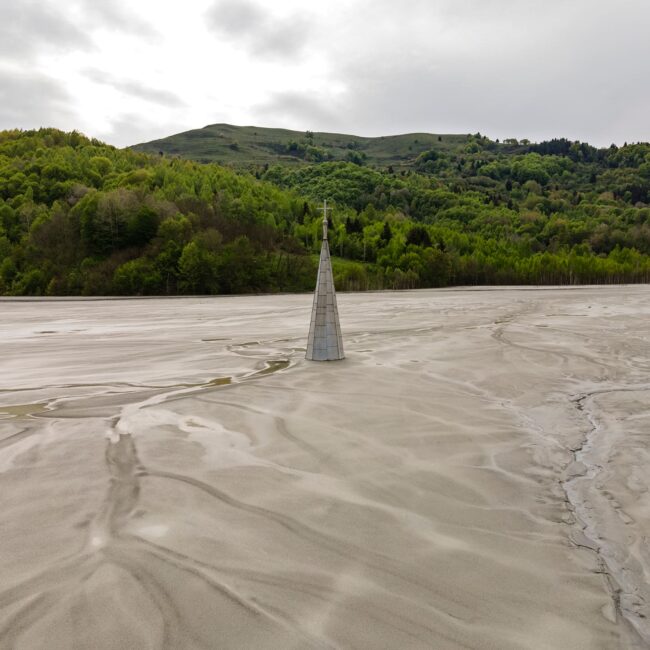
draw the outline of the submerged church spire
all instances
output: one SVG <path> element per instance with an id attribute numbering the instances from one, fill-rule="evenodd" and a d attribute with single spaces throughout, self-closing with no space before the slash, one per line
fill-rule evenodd
<path id="1" fill-rule="evenodd" d="M 339 321 L 335 291 L 328 242 L 328 210 L 327 201 L 324 201 L 323 210 L 323 236 L 317 280 L 314 296 L 308 340 L 306 358 L 315 361 L 322 361 L 339 360 L 344 358 L 343 345 Z"/>

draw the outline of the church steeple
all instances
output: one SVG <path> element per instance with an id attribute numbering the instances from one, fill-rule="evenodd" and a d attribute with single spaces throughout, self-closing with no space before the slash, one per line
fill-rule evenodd
<path id="1" fill-rule="evenodd" d="M 332 272 L 328 241 L 328 210 L 327 201 L 324 201 L 323 210 L 323 236 L 317 280 L 312 309 L 306 356 L 307 360 L 322 361 L 339 360 L 344 358 L 343 345 L 338 314 L 335 290 Z"/>

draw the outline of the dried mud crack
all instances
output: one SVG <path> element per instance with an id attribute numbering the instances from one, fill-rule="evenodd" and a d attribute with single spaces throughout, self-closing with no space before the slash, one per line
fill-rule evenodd
<path id="1" fill-rule="evenodd" d="M 617 577 L 618 572 L 612 566 L 611 557 L 613 552 L 601 536 L 595 518 L 589 515 L 590 504 L 582 498 L 575 482 L 589 481 L 593 489 L 597 489 L 596 480 L 603 469 L 603 464 L 590 462 L 586 454 L 593 446 L 595 437 L 601 428 L 587 404 L 595 395 L 613 392 L 620 392 L 634 389 L 614 389 L 594 391 L 575 396 L 571 400 L 577 410 L 588 423 L 588 427 L 579 445 L 569 449 L 573 458 L 566 469 L 566 477 L 560 481 L 566 497 L 566 503 L 573 517 L 573 533 L 570 537 L 570 542 L 574 547 L 584 549 L 593 553 L 597 563 L 596 573 L 603 575 L 607 587 L 611 595 L 615 616 L 625 623 L 627 634 L 626 642 L 629 648 L 650 648 L 650 627 L 645 613 L 638 607 L 631 607 L 625 604 L 635 600 L 639 603 L 638 594 L 627 593 Z"/>

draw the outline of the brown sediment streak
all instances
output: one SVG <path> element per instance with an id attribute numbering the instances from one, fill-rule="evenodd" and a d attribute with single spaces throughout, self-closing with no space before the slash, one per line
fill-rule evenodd
<path id="1" fill-rule="evenodd" d="M 152 572 L 143 567 L 143 556 L 148 556 L 150 561 L 172 563 L 178 570 L 188 573 L 253 617 L 262 618 L 272 625 L 296 634 L 312 647 L 332 647 L 322 639 L 317 639 L 247 600 L 226 585 L 216 581 L 195 568 L 152 554 L 138 537 L 123 535 L 124 526 L 129 522 L 139 502 L 141 478 L 148 473 L 139 460 L 133 436 L 122 433 L 107 441 L 105 452 L 106 465 L 110 479 L 106 495 L 98 511 L 89 524 L 87 543 L 83 549 L 33 577 L 0 592 L 0 607 L 4 608 L 25 601 L 6 621 L 0 632 L 0 641 L 4 647 L 12 647 L 18 639 L 49 612 L 74 595 L 102 566 L 111 565 L 121 568 L 141 586 L 161 613 L 164 622 L 163 647 L 181 647 L 193 638 L 193 633 L 181 619 L 170 590 L 165 588 Z M 118 386 L 157 391 L 140 405 L 146 408 L 151 400 L 155 406 L 175 397 L 193 395 L 206 389 L 231 384 L 231 377 L 220 377 L 209 381 L 165 386 L 123 383 Z M 288 359 L 265 361 L 261 369 L 243 373 L 235 380 L 240 381 L 252 380 L 273 374 L 290 366 Z M 49 402 L 20 407 L 6 407 L 19 416 L 46 409 Z M 26 428 L 7 437 L 3 442 L 3 446 L 12 444 L 31 431 Z M 67 384 L 58 388 L 99 388 L 106 384 Z M 74 401 L 87 396 L 57 397 L 59 403 L 67 400 Z M 119 417 L 114 417 L 113 427 L 119 422 Z"/>
<path id="2" fill-rule="evenodd" d="M 338 594 L 335 588 L 309 581 L 305 578 L 299 579 L 291 578 L 284 574 L 280 578 L 254 569 L 236 568 L 216 562 L 212 564 L 201 562 L 189 556 L 146 540 L 135 538 L 141 543 L 147 546 L 152 554 L 164 561 L 172 564 L 181 570 L 192 572 L 207 580 L 204 572 L 212 572 L 217 571 L 222 574 L 240 578 L 256 583 L 269 585 L 289 592 L 306 594 L 327 604 L 332 602 Z M 393 619 L 392 626 L 408 636 L 425 642 L 429 637 L 423 635 L 435 633 L 434 628 L 425 625 L 420 621 L 404 616 L 400 617 L 384 607 L 374 605 L 371 612 L 368 607 L 361 610 L 360 606 L 351 603 L 347 606 L 353 611 L 358 610 L 378 622 L 386 618 Z M 449 622 L 462 623 L 463 619 L 433 607 L 430 603 L 419 600 L 413 600 L 413 607 L 428 609 L 429 615 Z M 278 610 L 275 614 L 279 619 L 286 620 L 294 625 L 299 623 L 287 618 L 286 614 Z M 226 589 L 231 596 L 239 600 L 239 596 L 229 591 L 227 587 L 219 583 L 213 583 L 218 590 Z M 261 612 L 249 602 L 240 601 L 243 606 L 252 607 L 255 613 Z M 395 621 L 406 624 L 421 631 L 418 635 L 413 629 L 399 625 Z M 267 610 L 272 609 L 266 602 L 262 613 L 267 614 Z"/>
<path id="3" fill-rule="evenodd" d="M 37 432 L 28 427 L 26 427 L 19 430 L 0 439 L 0 449 L 7 447 L 13 444 L 20 439 L 33 434 Z"/>
<path id="4" fill-rule="evenodd" d="M 108 440 L 105 455 L 110 481 L 104 501 L 88 528 L 88 541 L 84 549 L 41 573 L 0 592 L 0 609 L 22 601 L 26 601 L 13 615 L 7 618 L 0 632 L 1 647 L 13 647 L 15 643 L 29 628 L 81 588 L 102 566 L 113 565 L 122 569 L 142 587 L 161 614 L 164 624 L 163 647 L 183 648 L 194 635 L 192 629 L 184 623 L 175 603 L 171 586 L 166 588 L 156 576 L 155 566 L 147 570 L 146 564 L 160 562 L 192 576 L 255 618 L 263 618 L 271 625 L 292 631 L 302 637 L 314 647 L 331 647 L 323 641 L 309 636 L 297 627 L 292 628 L 284 621 L 243 597 L 224 583 L 216 581 L 190 563 L 172 559 L 170 553 L 165 554 L 136 536 L 122 533 L 138 503 L 141 477 L 149 475 L 139 460 L 133 437 L 128 434 L 121 434 L 116 441 Z M 205 569 L 215 569 L 205 565 Z"/>
<path id="5" fill-rule="evenodd" d="M 567 365 L 569 358 L 579 359 L 588 363 L 604 368 L 612 368 L 612 366 L 594 358 L 580 353 L 541 348 L 514 342 L 509 339 L 505 334 L 507 325 L 514 324 L 517 318 L 533 313 L 538 305 L 534 303 L 516 312 L 511 313 L 494 322 L 495 327 L 492 334 L 494 339 L 510 347 L 541 354 L 554 356 L 560 358 L 565 366 Z"/>
<path id="6" fill-rule="evenodd" d="M 105 356 L 89 370 L 81 359 L 72 366 L 42 371 L 43 393 L 9 395 L 11 401 L 28 403 L 54 396 L 47 413 L 2 420 L 0 491 L 11 522 L 9 559 L 0 558 L 11 577 L 0 588 L 0 648 L 47 642 L 53 632 L 66 634 L 67 648 L 82 644 L 85 631 L 118 636 L 124 620 L 133 637 L 161 648 L 197 647 L 363 647 L 363 638 L 373 637 L 366 647 L 481 648 L 647 647 L 622 644 L 623 618 L 635 609 L 611 559 L 597 519 L 580 518 L 581 489 L 599 495 L 606 465 L 597 458 L 615 416 L 642 412 L 617 406 L 646 401 L 647 392 L 619 401 L 615 396 L 644 388 L 647 335 L 636 301 L 648 291 L 622 289 L 635 319 L 610 322 L 582 318 L 586 302 L 602 294 L 579 290 L 559 293 L 474 292 L 398 294 L 343 298 L 342 313 L 351 325 L 346 338 L 349 361 L 334 374 L 332 367 L 316 368 L 298 359 L 298 346 L 280 338 L 305 330 L 306 308 L 287 320 L 285 310 L 274 307 L 275 321 L 254 315 L 252 326 L 229 330 L 195 319 L 191 345 L 178 337 L 178 321 L 158 340 L 154 326 L 143 369 L 131 363 L 119 379 L 143 378 L 143 383 L 101 381 L 123 367 Z M 583 466 L 563 478 L 564 464 L 584 453 Z M 42 376 L 27 368 L 16 385 L 38 384 Z M 114 414 L 112 437 L 104 446 L 98 437 Z M 238 336 L 218 346 L 200 341 L 221 334 Z M 132 356 L 136 341 L 128 339 L 114 348 Z M 171 361 L 155 366 L 166 350 L 153 347 L 166 339 Z M 102 401 L 93 398 L 109 389 L 124 395 Z M 232 300 L 246 305 L 245 319 L 254 312 L 252 298 Z M 619 289 L 604 294 L 602 304 L 618 300 Z M 106 482 L 89 480 L 96 468 L 106 473 Z M 589 516 L 600 516 L 601 503 L 594 499 Z M 645 420 L 636 419 L 640 450 Z M 569 537 L 589 551 L 568 550 Z M 619 329 L 626 344 L 611 343 Z M 618 599 L 618 624 L 610 603 Z M 632 532 L 639 517 L 634 521 L 619 528 Z"/>
<path id="7" fill-rule="evenodd" d="M 12 603 L 27 599 L 37 593 L 52 589 L 64 588 L 68 584 L 78 581 L 80 576 L 86 576 L 90 571 L 87 553 L 80 552 L 72 557 L 60 560 L 55 566 L 48 568 L 36 575 L 29 578 L 18 584 L 0 591 L 0 607 L 6 607 Z"/>
<path id="8" fill-rule="evenodd" d="M 137 536 L 122 534 L 122 529 L 137 504 L 140 488 L 140 478 L 147 476 L 165 476 L 164 473 L 150 472 L 139 461 L 133 437 L 127 434 L 119 436 L 117 442 L 107 441 L 106 459 L 111 477 L 111 482 L 104 506 L 96 520 L 91 534 L 97 534 L 99 528 L 112 539 L 118 539 L 116 544 L 106 543 L 103 553 L 109 561 L 123 568 L 145 588 L 161 611 L 166 627 L 165 632 L 166 644 L 172 647 L 182 647 L 192 635 L 191 629 L 183 626 L 179 613 L 173 606 L 174 600 L 169 593 L 155 577 L 154 573 L 143 568 L 143 554 L 156 561 L 170 565 L 183 572 L 190 574 L 213 590 L 256 618 L 262 617 L 272 624 L 288 629 L 285 621 L 271 615 L 263 608 L 250 602 L 228 586 L 211 578 L 203 571 L 188 562 L 189 558 L 170 560 L 170 554 L 161 553 L 155 545 L 149 544 Z M 330 647 L 323 642 L 307 635 L 295 626 L 292 631 L 300 634 L 315 647 Z M 210 490 L 208 484 L 201 484 L 203 489 L 227 502 L 217 489 Z M 184 479 L 195 485 L 201 483 L 182 477 L 174 477 L 180 480 Z M 205 569 L 215 570 L 208 565 L 204 565 Z M 183 634 L 178 636 L 182 628 Z"/>
<path id="9" fill-rule="evenodd" d="M 273 416 L 273 420 L 275 427 L 275 431 L 295 445 L 319 461 L 325 463 L 336 463 L 330 454 L 326 454 L 322 452 L 316 447 L 306 442 L 296 435 L 290 432 L 285 418 L 278 416 Z M 236 402 L 232 400 L 228 401 L 210 399 L 208 403 L 236 409 L 251 413 L 262 415 L 268 415 L 267 412 L 255 408 L 249 405 Z"/>
<path id="10" fill-rule="evenodd" d="M 214 487 L 200 480 L 190 477 L 169 472 L 147 470 L 143 471 L 141 475 L 178 481 L 188 484 L 207 493 L 222 502 L 232 507 L 272 521 L 297 536 L 319 547 L 324 547 L 329 551 L 345 559 L 351 560 L 402 581 L 418 587 L 431 595 L 437 595 L 432 589 L 430 584 L 414 575 L 407 575 L 401 571 L 405 568 L 396 563 L 394 559 L 389 557 L 338 539 L 321 531 L 316 530 L 301 522 L 284 514 L 241 501 Z M 447 613 L 448 617 L 459 619 L 463 617 Z M 462 607 L 461 602 L 456 604 Z"/>
<path id="11" fill-rule="evenodd" d="M 0 389 L 0 394 L 5 393 L 33 392 L 43 390 L 77 388 L 130 388 L 148 390 L 172 390 L 178 388 L 198 388 L 223 385 L 270 374 L 289 368 L 292 364 L 290 359 L 261 359 L 263 367 L 255 370 L 243 372 L 233 376 L 222 376 L 202 381 L 167 384 L 156 384 L 113 381 L 102 383 L 82 383 L 48 384 L 12 389 Z M 46 409 L 49 402 L 38 402 L 33 404 L 0 406 L 0 415 L 6 413 L 12 416 L 29 415 Z M 84 395 L 73 395 L 66 399 L 78 399 Z M 57 397 L 54 401 L 58 401 L 66 398 Z"/>
<path id="12" fill-rule="evenodd" d="M 143 556 L 174 568 L 201 581 L 218 596 L 222 596 L 243 610 L 254 619 L 263 620 L 275 626 L 286 629 L 298 634 L 313 647 L 326 648 L 334 647 L 322 639 L 318 639 L 302 630 L 298 621 L 292 621 L 281 613 L 271 612 L 267 605 L 261 605 L 243 597 L 224 582 L 218 581 L 207 574 L 223 573 L 217 562 L 213 565 L 196 561 L 188 555 L 184 555 L 135 536 L 125 536 L 136 548 L 125 547 L 128 551 L 121 548 L 108 552 L 111 559 L 144 582 L 154 585 L 162 606 L 169 608 L 169 603 L 173 603 L 173 599 L 152 576 L 152 572 L 146 572 L 141 566 Z M 130 555 L 137 555 L 137 560 L 130 559 Z M 176 613 L 175 617 L 180 623 L 180 616 Z"/>
<path id="13" fill-rule="evenodd" d="M 123 434 L 118 437 L 117 441 L 107 440 L 105 455 L 106 463 L 110 477 L 109 488 L 103 503 L 98 513 L 90 524 L 89 534 L 90 538 L 89 542 L 92 546 L 96 538 L 99 545 L 103 545 L 103 540 L 118 535 L 120 530 L 137 505 L 140 492 L 140 484 L 139 477 L 143 467 L 138 459 L 135 444 L 132 436 Z"/>
<path id="14" fill-rule="evenodd" d="M 15 647 L 16 640 L 45 614 L 49 610 L 54 606 L 60 596 L 53 590 L 48 593 L 41 593 L 29 599 L 13 616 L 9 617 L 0 632 L 0 647 L 9 649 Z"/>

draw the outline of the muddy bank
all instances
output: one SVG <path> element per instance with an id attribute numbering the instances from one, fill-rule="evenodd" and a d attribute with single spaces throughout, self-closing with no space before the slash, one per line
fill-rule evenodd
<path id="1" fill-rule="evenodd" d="M 0 377 L 0 576 L 0 648 L 242 648 L 366 647 L 461 648 L 647 648 L 650 505 L 648 498 L 648 405 L 650 398 L 650 288 L 637 286 L 546 290 L 436 291 L 340 295 L 339 302 L 347 360 L 321 365 L 303 360 L 311 300 L 308 295 L 206 299 L 2 303 L 3 372 Z"/>

